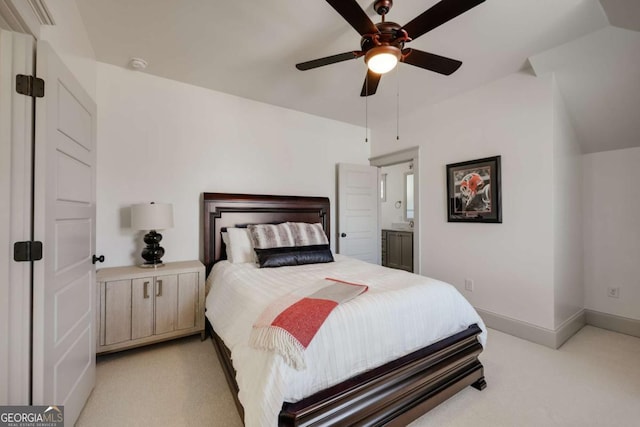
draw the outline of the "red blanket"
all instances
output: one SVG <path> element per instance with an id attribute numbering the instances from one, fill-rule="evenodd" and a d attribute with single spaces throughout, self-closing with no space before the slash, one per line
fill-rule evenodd
<path id="1" fill-rule="evenodd" d="M 305 369 L 304 351 L 332 311 L 340 304 L 346 302 L 367 291 L 368 286 L 326 277 L 323 282 L 328 284 L 306 296 L 299 293 L 289 294 L 275 301 L 268 306 L 254 324 L 250 339 L 252 347 L 275 351 L 283 357 L 288 364 L 299 370 Z"/>

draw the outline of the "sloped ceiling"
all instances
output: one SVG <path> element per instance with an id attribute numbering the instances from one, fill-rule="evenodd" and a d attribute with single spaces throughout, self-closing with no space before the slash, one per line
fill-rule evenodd
<path id="1" fill-rule="evenodd" d="M 538 75 L 553 72 L 584 153 L 596 152 L 640 146 L 640 32 L 610 26 L 530 58 L 533 69 Z"/>
<path id="2" fill-rule="evenodd" d="M 636 31 L 640 31 L 640 1 L 634 0 L 600 0 L 602 5 L 611 25 L 617 27 Z"/>
<path id="3" fill-rule="evenodd" d="M 488 0 L 466 13 L 411 42 L 409 46 L 464 61 L 457 73 L 447 77 L 403 64 L 382 79 L 376 95 L 368 98 L 368 106 L 359 94 L 367 67 L 361 58 L 302 72 L 295 69 L 295 63 L 358 49 L 360 37 L 324 0 L 244 0 L 240 1 L 202 0 L 177 1 L 173 0 L 76 0 L 99 61 L 125 67 L 133 56 L 144 58 L 150 65 L 143 72 L 251 99 L 361 126 L 365 126 L 365 107 L 368 111 L 369 123 L 395 117 L 398 98 L 400 111 L 409 111 L 425 104 L 431 104 L 498 79 L 529 66 L 527 59 L 607 27 L 609 21 L 599 0 Z M 438 0 L 396 0 L 386 19 L 403 25 L 435 4 Z M 357 0 L 375 23 L 381 19 L 373 10 L 373 0 Z M 640 3 L 636 0 L 602 0 L 619 13 L 624 7 L 612 4 L 616 1 Z"/>

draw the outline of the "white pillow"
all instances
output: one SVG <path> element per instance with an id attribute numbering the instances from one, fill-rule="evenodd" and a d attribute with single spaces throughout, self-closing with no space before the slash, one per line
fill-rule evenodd
<path id="1" fill-rule="evenodd" d="M 249 234 L 248 228 L 227 228 L 227 232 L 229 243 L 227 246 L 227 257 L 230 262 L 235 263 L 256 263 L 255 253 Z"/>

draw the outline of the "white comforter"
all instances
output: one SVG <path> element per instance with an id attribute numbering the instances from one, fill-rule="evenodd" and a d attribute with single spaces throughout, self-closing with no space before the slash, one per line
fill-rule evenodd
<path id="1" fill-rule="evenodd" d="M 232 264 L 224 260 L 215 265 L 208 279 L 211 288 L 206 300 L 207 317 L 230 350 L 239 388 L 239 398 L 244 408 L 246 426 L 276 426 L 278 414 L 284 401 L 294 402 L 364 371 L 383 364 L 465 329 L 475 322 L 484 330 L 479 338 L 484 347 L 486 338 L 486 328 L 476 312 L 454 287 L 446 283 L 418 275 L 370 264 L 336 254 L 334 263 L 262 269 L 252 264 Z M 269 303 L 299 287 L 326 277 L 355 281 L 369 285 L 369 292 L 335 308 L 305 351 L 307 370 L 298 371 L 287 365 L 278 354 L 252 348 L 248 345 L 251 326 Z"/>

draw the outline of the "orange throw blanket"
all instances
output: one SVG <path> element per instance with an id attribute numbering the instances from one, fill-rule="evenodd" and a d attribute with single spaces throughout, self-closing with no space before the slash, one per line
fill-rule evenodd
<path id="1" fill-rule="evenodd" d="M 367 291 L 368 286 L 330 278 L 325 278 L 326 285 L 307 296 L 296 293 L 289 294 L 275 301 L 268 306 L 254 324 L 250 339 L 250 345 L 256 348 L 275 351 L 283 357 L 286 363 L 298 370 L 305 369 L 304 351 L 332 311 L 340 304 L 346 302 Z"/>

